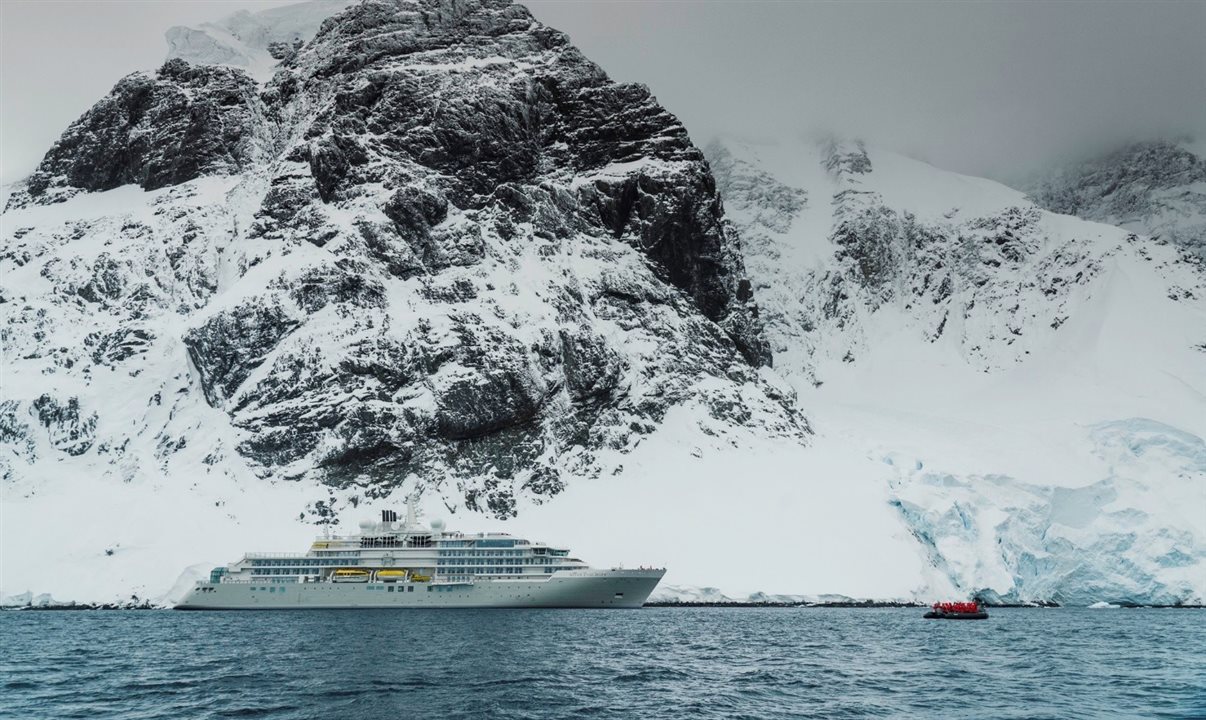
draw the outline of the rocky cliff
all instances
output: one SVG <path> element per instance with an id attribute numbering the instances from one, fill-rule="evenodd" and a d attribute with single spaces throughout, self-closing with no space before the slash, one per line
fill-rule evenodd
<path id="1" fill-rule="evenodd" d="M 544 499 L 562 490 L 568 475 L 598 474 L 597 449 L 630 449 L 676 405 L 699 407 L 699 421 L 721 433 L 741 425 L 802 439 L 808 430 L 790 394 L 758 371 L 771 361 L 736 233 L 727 223 L 709 166 L 680 123 L 643 86 L 614 83 L 558 33 L 510 2 L 377 0 L 359 4 L 325 21 L 310 42 L 291 45 L 273 79 L 260 86 L 240 69 L 170 60 L 156 72 L 130 75 L 67 130 L 5 212 L 6 346 L 12 386 L 3 423 L 13 449 L 5 477 L 20 487 L 68 454 L 129 481 L 200 462 L 212 472 L 321 482 L 353 500 L 390 493 L 402 485 L 439 492 L 447 504 L 508 516 L 520 495 Z M 330 514 L 332 500 L 317 495 L 310 512 Z"/>

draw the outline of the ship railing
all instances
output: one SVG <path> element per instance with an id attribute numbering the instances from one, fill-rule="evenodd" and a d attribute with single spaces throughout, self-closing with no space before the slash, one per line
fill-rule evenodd
<path id="1" fill-rule="evenodd" d="M 277 553 L 255 552 L 253 553 L 246 553 L 245 557 L 249 559 L 297 558 L 303 558 L 307 557 L 307 553 Z"/>
<path id="2" fill-rule="evenodd" d="M 293 584 L 311 582 L 316 582 L 320 576 L 316 575 L 300 576 L 288 576 L 268 577 L 246 578 L 235 577 L 227 575 L 222 577 L 219 582 L 225 584 Z"/>

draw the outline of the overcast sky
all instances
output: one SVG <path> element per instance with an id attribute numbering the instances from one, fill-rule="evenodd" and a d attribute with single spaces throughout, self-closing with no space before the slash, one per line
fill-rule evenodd
<path id="1" fill-rule="evenodd" d="M 822 129 L 864 138 L 955 170 L 1013 180 L 1057 156 L 1136 137 L 1203 133 L 1206 123 L 1206 2 L 816 2 L 617 0 L 535 0 L 527 4 L 542 21 L 568 32 L 577 44 L 617 80 L 645 82 L 701 143 L 717 132 L 765 136 Z M 243 8 L 262 9 L 290 2 L 242 0 L 0 0 L 0 179 L 7 183 L 26 175 L 64 128 L 128 72 L 157 66 L 166 53 L 163 31 L 171 25 L 199 23 Z"/>

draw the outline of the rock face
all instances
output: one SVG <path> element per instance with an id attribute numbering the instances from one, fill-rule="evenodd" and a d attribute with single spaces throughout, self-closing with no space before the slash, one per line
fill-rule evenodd
<path id="1" fill-rule="evenodd" d="M 248 166 L 258 156 L 254 138 L 265 133 L 255 126 L 263 121 L 257 85 L 243 73 L 228 68 L 191 66 L 182 60 L 171 60 L 155 74 L 134 74 L 120 81 L 110 94 L 67 129 L 28 181 L 25 190 L 33 202 L 59 201 L 78 191 L 106 191 L 130 183 L 152 190 L 183 183 L 204 175 L 235 173 Z M 26 201 L 17 197 L 16 208 Z"/>
<path id="2" fill-rule="evenodd" d="M 954 332 L 967 360 L 983 370 L 999 369 L 1022 360 L 1068 317 L 1067 298 L 1077 288 L 1086 287 L 1099 273 L 1103 256 L 1094 236 L 1072 234 L 1056 243 L 1049 217 L 1019 194 L 1010 192 L 979 208 L 992 193 L 970 194 L 951 173 L 949 193 L 936 189 L 941 207 L 920 205 L 893 197 L 898 189 L 883 184 L 865 147 L 859 142 L 826 141 L 800 150 L 811 169 L 799 183 L 812 189 L 791 185 L 761 169 L 756 148 L 739 143 L 711 145 L 709 152 L 731 216 L 740 229 L 778 367 L 783 371 L 818 382 L 814 368 L 827 360 L 856 361 L 869 342 L 866 320 L 880 309 L 901 307 L 928 343 Z M 909 178 L 923 184 L 927 178 Z"/>
<path id="3" fill-rule="evenodd" d="M 200 457 L 212 471 L 317 480 L 356 496 L 387 494 L 403 484 L 439 491 L 448 503 L 508 516 L 520 495 L 541 499 L 562 490 L 568 474 L 596 474 L 607 466 L 599 453 L 630 449 L 676 405 L 699 407 L 699 422 L 723 433 L 739 426 L 802 438 L 808 431 L 790 395 L 758 371 L 771 361 L 736 233 L 726 222 L 709 166 L 686 132 L 643 86 L 613 83 L 561 35 L 510 2 L 368 1 L 325 21 L 311 42 L 290 45 L 274 78 L 262 87 L 240 70 L 170 60 L 156 73 L 129 76 L 67 131 L 7 209 L 3 262 L 11 294 L 5 336 L 15 377 L 32 379 L 28 396 L 6 406 L 6 430 L 54 421 L 53 450 L 40 440 L 7 473 L 17 478 L 65 451 L 98 462 L 126 479 Z"/>

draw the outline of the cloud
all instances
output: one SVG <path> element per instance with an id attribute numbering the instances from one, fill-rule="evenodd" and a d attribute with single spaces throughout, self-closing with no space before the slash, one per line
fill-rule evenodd
<path id="1" fill-rule="evenodd" d="M 527 4 L 540 19 L 569 33 L 576 43 L 618 80 L 646 82 L 699 140 L 712 133 L 774 134 L 815 129 L 862 136 L 953 170 L 1008 179 L 1029 172 L 1055 156 L 1095 151 L 1130 138 L 1202 133 L 1206 125 L 1206 3 L 1168 2 L 951 3 L 947 2 L 573 2 L 535 0 Z"/>
<path id="2" fill-rule="evenodd" d="M 700 142 L 717 133 L 761 135 L 821 130 L 859 136 L 954 170 L 1009 180 L 1030 172 L 1055 157 L 1095 150 L 1131 138 L 1206 133 L 1206 2 L 951 3 L 947 2 L 693 2 L 662 0 L 534 0 L 527 4 L 542 21 L 568 32 L 581 49 L 618 80 L 645 82 Z M 89 2 L 27 2 L 8 0 L 0 4 L 0 179 L 8 183 L 30 172 L 62 130 L 128 72 L 158 66 L 167 50 L 161 34 L 171 25 L 203 22 L 240 9 L 265 9 L 286 2 L 179 0 L 169 3 Z"/>

